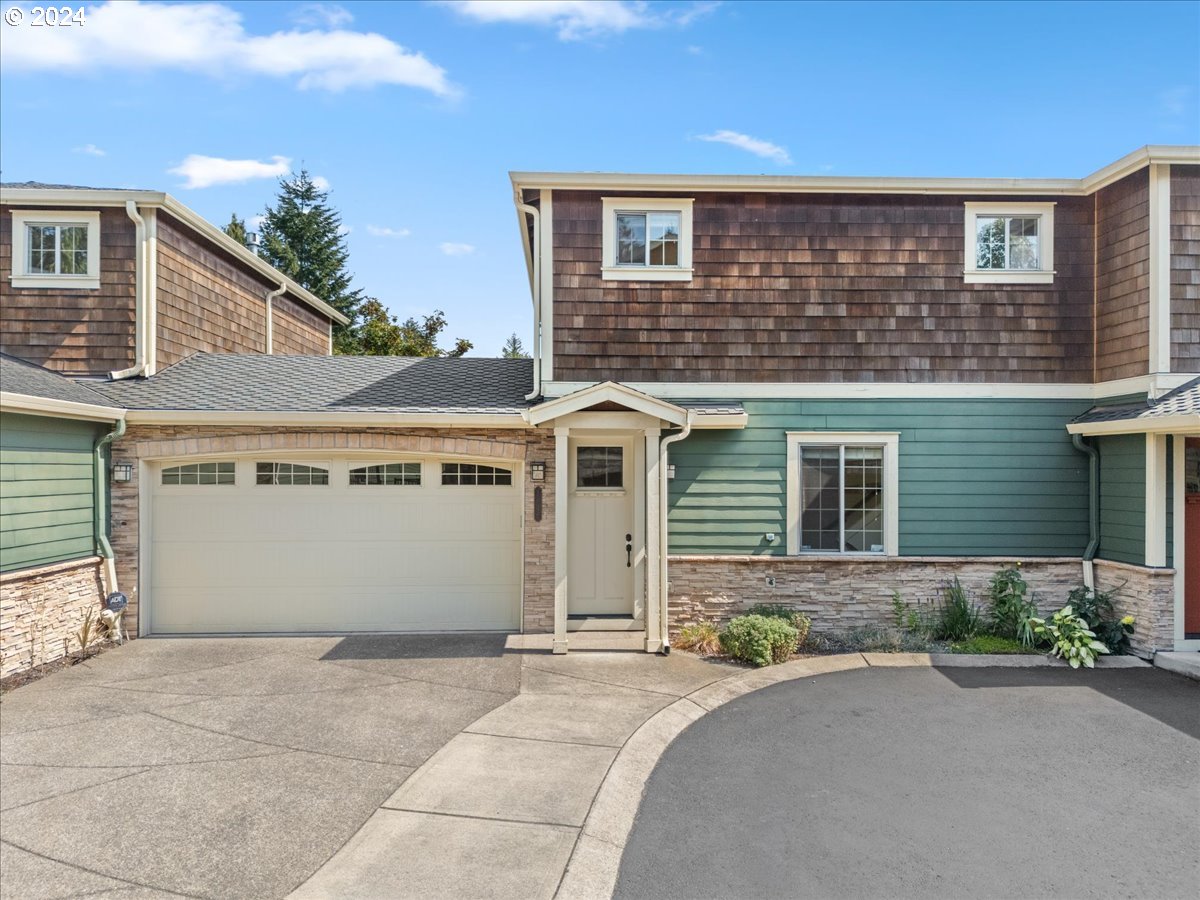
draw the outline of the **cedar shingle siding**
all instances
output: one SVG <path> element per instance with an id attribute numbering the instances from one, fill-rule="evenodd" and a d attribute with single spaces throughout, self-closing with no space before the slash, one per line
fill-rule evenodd
<path id="1" fill-rule="evenodd" d="M 1097 192 L 1094 199 L 1097 223 L 1096 381 L 1114 380 L 1148 374 L 1149 320 L 1149 169 L 1143 169 Z"/>
<path id="2" fill-rule="evenodd" d="M 1200 166 L 1172 166 L 1171 177 L 1171 280 L 1172 372 L 1200 372 Z"/>
<path id="3" fill-rule="evenodd" d="M 277 354 L 326 355 L 329 348 L 329 321 L 316 313 L 312 309 L 285 296 L 280 296 L 273 301 L 273 352 Z"/>
<path id="4" fill-rule="evenodd" d="M 554 192 L 554 376 L 556 380 L 739 382 L 1089 382 L 1092 375 L 1092 198 L 1058 198 L 1055 215 L 1055 282 L 1051 285 L 966 285 L 963 273 L 965 196 L 851 196 L 723 193 L 694 195 L 694 279 L 691 283 L 601 282 L 601 194 L 596 192 Z"/>
<path id="5" fill-rule="evenodd" d="M 13 288 L 8 280 L 13 271 L 12 246 L 12 210 L 19 207 L 0 206 L 0 342 L 0 350 L 63 373 L 73 375 L 98 375 L 132 365 L 134 345 L 134 300 L 135 230 L 123 209 L 100 209 L 100 286 L 99 290 Z"/>

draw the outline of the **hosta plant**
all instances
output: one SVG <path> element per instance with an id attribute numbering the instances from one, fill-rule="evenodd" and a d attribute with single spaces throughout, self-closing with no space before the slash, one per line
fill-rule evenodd
<path id="1" fill-rule="evenodd" d="M 1049 621 L 1037 618 L 1031 618 L 1034 633 L 1043 637 L 1050 642 L 1052 655 L 1066 660 L 1072 668 L 1093 667 L 1097 655 L 1110 653 L 1109 648 L 1098 639 L 1085 620 L 1076 614 L 1069 604 L 1054 614 Z"/>

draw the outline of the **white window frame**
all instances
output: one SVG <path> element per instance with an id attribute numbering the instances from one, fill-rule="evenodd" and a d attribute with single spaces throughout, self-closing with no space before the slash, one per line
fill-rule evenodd
<path id="1" fill-rule="evenodd" d="M 965 202 L 964 207 L 964 282 L 968 284 L 1053 284 L 1055 274 L 1053 257 L 1054 243 L 1054 203 L 1013 203 Z M 1039 219 L 1038 236 L 1040 269 L 1034 270 L 1002 269 L 980 269 L 977 265 L 977 221 L 978 217 L 1022 217 Z"/>
<path id="2" fill-rule="evenodd" d="M 12 210 L 12 270 L 10 281 L 13 288 L 42 288 L 92 290 L 100 288 L 100 215 L 99 211 Z M 80 224 L 87 225 L 87 273 L 83 275 L 69 274 L 65 275 L 40 273 L 32 274 L 28 272 L 28 257 L 27 228 L 31 225 L 71 226 Z"/>
<path id="3" fill-rule="evenodd" d="M 900 432 L 786 432 L 787 450 L 787 473 L 786 478 L 787 500 L 787 555 L 810 557 L 817 556 L 840 558 L 898 556 L 899 488 L 898 455 Z M 884 523 L 883 533 L 884 547 L 883 552 L 857 551 L 801 551 L 801 496 L 800 449 L 802 445 L 815 446 L 839 446 L 878 447 L 883 449 L 884 487 L 883 501 Z"/>
<path id="4" fill-rule="evenodd" d="M 603 197 L 602 255 L 601 276 L 603 280 L 622 281 L 691 281 L 693 276 L 692 261 L 693 229 L 693 199 L 687 198 Z M 618 213 L 649 214 L 675 211 L 680 215 L 679 266 L 617 265 L 616 218 Z"/>

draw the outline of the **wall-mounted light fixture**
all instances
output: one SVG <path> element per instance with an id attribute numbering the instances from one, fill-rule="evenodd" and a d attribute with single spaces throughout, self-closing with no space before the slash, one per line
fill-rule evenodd
<path id="1" fill-rule="evenodd" d="M 668 464 L 667 469 L 667 476 L 668 480 L 673 480 L 676 476 L 676 468 L 674 464 Z"/>
<path id="2" fill-rule="evenodd" d="M 537 482 L 545 481 L 546 463 L 541 461 L 535 461 L 530 463 L 530 476 L 532 481 Z"/>
<path id="3" fill-rule="evenodd" d="M 128 462 L 115 462 L 112 467 L 112 479 L 114 483 L 127 483 L 132 481 L 133 473 L 133 464 Z"/>

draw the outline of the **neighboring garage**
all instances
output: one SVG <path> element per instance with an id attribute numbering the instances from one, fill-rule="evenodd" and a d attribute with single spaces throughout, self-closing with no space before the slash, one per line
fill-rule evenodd
<path id="1" fill-rule="evenodd" d="M 154 634 L 388 631 L 518 630 L 522 581 L 522 512 L 519 464 L 448 457 L 262 454 L 154 462 L 146 474 L 153 487 L 143 527 L 151 538 L 143 556 L 142 585 L 149 585 L 149 631 Z"/>

